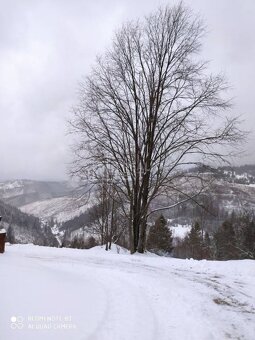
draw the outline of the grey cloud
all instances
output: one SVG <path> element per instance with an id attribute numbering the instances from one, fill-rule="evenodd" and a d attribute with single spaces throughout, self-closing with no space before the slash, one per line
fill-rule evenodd
<path id="1" fill-rule="evenodd" d="M 69 115 L 70 108 L 76 101 L 77 85 L 82 76 L 88 72 L 97 54 L 102 53 L 110 42 L 114 31 L 125 20 L 145 15 L 162 4 L 171 2 L 167 1 L 143 0 L 138 1 L 130 0 L 111 1 L 65 0 L 46 1 L 28 0 L 1 1 L 0 26 L 0 161 L 0 179 L 15 178 L 62 179 L 66 177 L 66 168 L 71 159 L 71 153 L 69 147 L 70 139 L 66 134 L 66 120 Z M 216 1 L 204 0 L 186 0 L 186 4 L 193 8 L 194 13 L 200 13 L 208 28 L 208 33 L 204 40 L 203 56 L 211 61 L 210 67 L 213 72 L 224 71 L 233 88 L 231 94 L 235 99 L 234 112 L 243 113 L 245 120 L 244 127 L 250 129 L 255 122 L 253 105 L 253 81 L 255 74 L 254 62 L 255 58 L 254 30 L 255 4 L 252 0 L 220 0 Z M 255 162 L 253 150 L 255 133 L 252 132 L 247 148 L 248 155 L 239 162 Z"/>

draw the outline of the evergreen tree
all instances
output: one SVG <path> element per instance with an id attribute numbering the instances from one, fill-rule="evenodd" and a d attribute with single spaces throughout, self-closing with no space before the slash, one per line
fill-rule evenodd
<path id="1" fill-rule="evenodd" d="M 203 257 L 203 239 L 201 230 L 200 226 L 198 222 L 194 223 L 196 224 L 193 224 L 189 233 L 187 236 L 186 243 L 187 241 L 187 257 L 191 257 L 195 259 L 202 259 Z"/>
<path id="2" fill-rule="evenodd" d="M 90 236 L 87 240 L 87 248 L 89 249 L 98 245 L 97 241 L 96 240 L 93 236 Z"/>
<path id="3" fill-rule="evenodd" d="M 216 250 L 216 258 L 219 260 L 224 260 L 235 259 L 239 258 L 239 254 L 238 254 L 236 237 L 232 222 L 229 219 L 222 224 L 214 235 L 214 238 Z"/>
<path id="4" fill-rule="evenodd" d="M 244 231 L 244 237 L 243 244 L 244 248 L 247 253 L 247 257 L 255 259 L 255 222 L 253 218 L 252 220 L 248 222 L 245 226 Z"/>
<path id="5" fill-rule="evenodd" d="M 150 229 L 147 240 L 147 250 L 157 253 L 159 255 L 161 255 L 165 253 L 171 253 L 172 249 L 173 249 L 172 242 L 173 241 L 172 234 L 171 230 L 167 227 L 167 222 L 163 215 L 159 215 L 161 216 L 155 221 L 155 223 Z"/>
<path id="6" fill-rule="evenodd" d="M 6 241 L 12 244 L 16 243 L 15 242 L 15 237 L 13 227 L 10 225 L 7 230 L 6 239 Z"/>

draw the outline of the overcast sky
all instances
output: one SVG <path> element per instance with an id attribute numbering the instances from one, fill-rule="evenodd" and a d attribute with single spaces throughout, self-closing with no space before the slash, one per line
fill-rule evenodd
<path id="1" fill-rule="evenodd" d="M 114 32 L 125 20 L 144 16 L 162 4 L 173 4 L 177 1 L 136 0 L 0 0 L 1 7 L 0 22 L 0 180 L 19 178 L 26 178 L 46 180 L 60 180 L 66 178 L 67 166 L 71 159 L 66 123 L 72 105 L 75 105 L 77 99 L 76 95 L 79 79 L 88 72 L 97 54 L 102 53 L 110 43 Z M 190 5 L 195 13 L 199 13 L 207 27 L 208 33 L 204 40 L 203 58 L 211 60 L 210 68 L 215 72 L 224 72 L 232 87 L 231 94 L 234 98 L 234 111 L 238 114 L 242 114 L 245 121 L 243 127 L 251 130 L 247 151 L 239 163 L 255 163 L 255 135 L 254 131 L 255 119 L 255 88 L 254 84 L 255 74 L 255 0 L 186 0 L 185 4 Z"/>

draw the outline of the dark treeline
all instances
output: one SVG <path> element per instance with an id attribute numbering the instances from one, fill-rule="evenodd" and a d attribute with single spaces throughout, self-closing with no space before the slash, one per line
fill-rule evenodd
<path id="1" fill-rule="evenodd" d="M 215 260 L 247 259 L 255 259 L 255 217 L 253 212 L 247 212 L 236 214 L 233 212 L 230 217 L 223 222 L 214 232 L 208 233 L 208 231 L 203 231 L 199 223 L 198 222 L 194 223 L 188 235 L 182 240 L 177 240 L 172 256 L 180 258 L 192 258 L 200 260 L 202 259 Z"/>
<path id="2" fill-rule="evenodd" d="M 159 255 L 170 255 L 179 258 L 210 259 L 210 260 L 251 259 L 255 259 L 255 219 L 253 211 L 235 214 L 234 212 L 228 213 L 226 209 L 222 208 L 219 203 L 213 196 L 208 195 L 204 195 L 200 197 L 203 206 L 196 204 L 187 203 L 178 206 L 174 209 L 170 210 L 163 215 L 155 215 L 150 221 L 146 239 L 146 249 Z M 89 211 L 63 224 L 61 229 L 66 231 L 65 233 L 62 246 L 77 248 L 89 248 L 98 244 L 103 245 L 113 242 L 118 244 L 124 247 L 128 247 L 128 235 L 127 228 L 122 228 L 126 225 L 125 216 L 120 215 L 118 209 L 112 210 L 112 206 L 110 203 L 108 211 L 102 205 L 98 204 L 89 209 Z M 177 225 L 192 225 L 191 230 L 184 239 L 174 239 L 168 224 L 172 226 Z"/>

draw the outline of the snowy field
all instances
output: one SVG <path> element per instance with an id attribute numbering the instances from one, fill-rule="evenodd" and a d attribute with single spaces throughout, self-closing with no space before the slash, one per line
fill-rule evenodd
<path id="1" fill-rule="evenodd" d="M 99 247 L 88 250 L 61 249 L 26 245 L 7 246 L 6 254 L 0 254 L 0 340 L 83 340 L 137 340 L 189 340 L 255 339 L 255 261 L 245 260 L 239 261 L 216 262 L 173 259 L 147 255 L 130 255 L 124 251 L 107 253 Z"/>
<path id="2" fill-rule="evenodd" d="M 80 200 L 73 197 L 63 196 L 64 197 L 53 198 L 41 201 L 37 201 L 20 207 L 20 210 L 25 213 L 33 215 L 46 220 L 50 220 L 50 218 L 54 218 L 59 222 L 64 222 L 69 220 L 79 215 L 84 212 L 88 209 L 90 205 L 82 204 Z"/>

